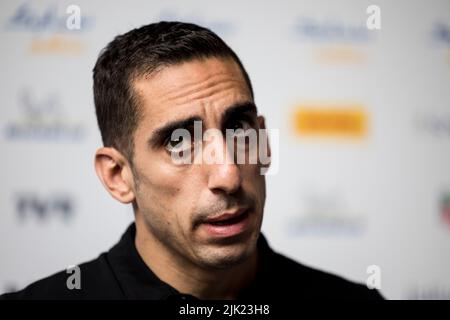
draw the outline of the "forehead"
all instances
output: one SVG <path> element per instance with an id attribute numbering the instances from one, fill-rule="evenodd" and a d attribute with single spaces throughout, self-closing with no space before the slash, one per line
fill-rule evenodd
<path id="1" fill-rule="evenodd" d="M 141 100 L 142 114 L 141 123 L 148 128 L 170 120 L 180 119 L 191 116 L 199 116 L 204 118 L 219 114 L 236 103 L 252 101 L 248 86 L 237 63 L 230 59 L 220 58 L 208 58 L 200 60 L 195 60 L 166 67 L 149 77 L 139 79 L 134 82 L 134 88 Z"/>

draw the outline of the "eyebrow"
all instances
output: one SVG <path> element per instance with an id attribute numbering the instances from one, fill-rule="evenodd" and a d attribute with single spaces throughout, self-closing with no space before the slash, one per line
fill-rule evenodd
<path id="1" fill-rule="evenodd" d="M 222 119 L 222 123 L 224 123 L 230 119 L 237 118 L 242 115 L 250 113 L 251 114 L 257 114 L 257 110 L 256 105 L 252 102 L 246 102 L 242 103 L 238 103 L 228 108 L 224 113 Z"/>
<path id="2" fill-rule="evenodd" d="M 149 146 L 155 148 L 159 147 L 165 140 L 169 136 L 171 135 L 174 130 L 181 128 L 188 128 L 193 126 L 195 121 L 204 121 L 200 116 L 192 116 L 185 119 L 172 121 L 155 130 L 151 137 L 149 138 L 148 143 Z M 223 114 L 222 119 L 222 123 L 246 113 L 252 113 L 256 114 L 257 110 L 256 106 L 253 102 L 247 101 L 249 102 L 237 103 L 228 108 Z"/>
<path id="3" fill-rule="evenodd" d="M 173 131 L 179 128 L 187 128 L 194 125 L 194 121 L 202 121 L 202 118 L 198 116 L 193 116 L 186 119 L 174 121 L 168 123 L 161 127 L 156 129 L 148 141 L 148 145 L 154 148 L 159 147 L 169 135 L 171 135 Z"/>

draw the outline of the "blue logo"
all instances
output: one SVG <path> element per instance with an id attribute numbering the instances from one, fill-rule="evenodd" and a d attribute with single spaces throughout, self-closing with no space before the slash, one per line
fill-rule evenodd
<path id="1" fill-rule="evenodd" d="M 450 48 L 450 26 L 441 22 L 436 22 L 438 23 L 435 23 L 432 29 L 432 37 L 436 42 L 437 43 L 449 48 Z"/>
<path id="2" fill-rule="evenodd" d="M 366 220 L 359 210 L 352 208 L 344 196 L 338 190 L 323 191 L 319 191 L 311 189 L 307 193 L 303 193 L 299 196 L 302 204 L 297 215 L 288 220 L 287 230 L 291 235 L 298 236 L 359 236 L 364 233 L 366 226 Z"/>
<path id="3" fill-rule="evenodd" d="M 18 103 L 20 113 L 20 117 L 6 123 L 4 130 L 4 135 L 7 140 L 28 140 L 61 141 L 79 141 L 85 137 L 85 126 L 80 122 L 71 120 L 64 114 L 64 110 L 59 95 L 55 93 L 51 93 L 39 99 L 34 96 L 29 88 L 25 88 L 19 92 Z"/>
<path id="4" fill-rule="evenodd" d="M 157 20 L 176 21 L 181 21 L 193 23 L 206 27 L 210 29 L 219 35 L 224 37 L 229 35 L 236 31 L 236 27 L 230 21 L 226 20 L 209 20 L 201 16 L 197 15 L 186 15 L 182 16 L 172 11 L 168 10 L 163 12 L 158 16 Z"/>
<path id="5" fill-rule="evenodd" d="M 18 7 L 8 20 L 6 24 L 6 29 L 17 31 L 36 32 L 72 32 L 75 30 L 69 30 L 66 25 L 67 20 L 70 16 L 63 10 L 59 10 L 56 3 L 50 4 L 42 10 L 35 9 L 29 2 L 25 2 Z M 83 31 L 89 29 L 93 24 L 94 19 L 90 16 L 86 16 L 85 12 L 81 12 L 81 24 L 80 28 L 77 32 Z"/>
<path id="6" fill-rule="evenodd" d="M 307 17 L 300 17 L 295 23 L 294 28 L 294 32 L 299 38 L 301 40 L 309 42 L 317 42 L 340 43 L 364 44 L 370 42 L 374 37 L 373 32 L 371 33 L 367 28 L 365 24 L 346 24 L 335 21 L 320 21 L 316 19 Z"/>

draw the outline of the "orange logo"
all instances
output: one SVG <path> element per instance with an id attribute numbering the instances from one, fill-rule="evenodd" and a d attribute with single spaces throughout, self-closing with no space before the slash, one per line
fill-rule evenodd
<path id="1" fill-rule="evenodd" d="M 296 108 L 294 115 L 294 124 L 295 132 L 302 136 L 335 137 L 363 138 L 367 132 L 367 114 L 361 106 L 326 106 L 304 105 Z"/>

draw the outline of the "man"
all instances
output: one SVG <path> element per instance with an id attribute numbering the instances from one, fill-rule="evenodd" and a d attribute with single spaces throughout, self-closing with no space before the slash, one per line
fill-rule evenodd
<path id="1" fill-rule="evenodd" d="M 107 191 L 120 202 L 133 205 L 135 220 L 117 245 L 91 262 L 80 265 L 81 286 L 72 289 L 67 285 L 69 274 L 64 271 L 30 285 L 20 292 L 4 296 L 4 298 L 109 299 L 234 299 L 317 298 L 381 299 L 379 293 L 336 276 L 306 267 L 272 251 L 260 231 L 266 194 L 265 178 L 261 170 L 265 165 L 261 161 L 236 163 L 229 139 L 222 145 L 225 133 L 265 129 L 264 118 L 257 113 L 250 79 L 236 54 L 216 35 L 209 30 L 193 24 L 174 22 L 161 22 L 144 26 L 117 37 L 103 50 L 94 68 L 94 95 L 97 118 L 104 145 L 95 154 L 96 172 Z M 206 141 L 198 150 L 199 139 L 186 135 L 174 140 L 174 131 L 179 130 L 195 135 L 199 122 L 202 130 L 214 129 L 219 132 L 219 139 Z M 222 161 L 208 162 L 196 161 L 204 155 L 206 147 L 212 144 L 215 156 L 223 155 Z M 246 155 L 255 146 L 243 145 Z M 176 162 L 174 155 L 182 156 L 186 162 Z"/>

